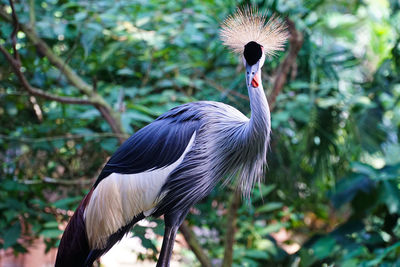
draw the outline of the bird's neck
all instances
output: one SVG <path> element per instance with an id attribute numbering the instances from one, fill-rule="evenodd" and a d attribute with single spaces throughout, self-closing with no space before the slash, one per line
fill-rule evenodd
<path id="1" fill-rule="evenodd" d="M 256 88 L 251 85 L 252 84 L 248 85 L 248 90 L 250 102 L 251 111 L 251 115 L 249 125 L 250 134 L 257 138 L 267 138 L 264 140 L 268 142 L 270 133 L 271 127 L 270 111 L 266 96 L 263 87 L 261 80 L 261 69 L 258 74 L 260 78 L 259 79 L 259 86 Z"/>

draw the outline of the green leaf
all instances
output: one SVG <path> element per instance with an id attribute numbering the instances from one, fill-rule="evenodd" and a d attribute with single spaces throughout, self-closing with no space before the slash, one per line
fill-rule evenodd
<path id="1" fill-rule="evenodd" d="M 58 228 L 59 223 L 56 221 L 49 221 L 51 222 L 47 222 L 42 226 L 45 228 Z"/>
<path id="2" fill-rule="evenodd" d="M 60 235 L 64 232 L 58 229 L 46 229 L 40 232 L 40 234 L 45 238 L 59 238 L 60 236 Z"/>
<path id="3" fill-rule="evenodd" d="M 279 202 L 272 202 L 265 204 L 258 208 L 256 210 L 257 213 L 265 213 L 279 209 L 283 207 L 283 203 Z"/>
<path id="4" fill-rule="evenodd" d="M 241 263 L 239 265 L 235 265 L 232 267 L 237 267 L 241 266 L 240 267 L 244 266 L 249 267 L 256 267 L 260 266 L 259 262 L 253 259 L 246 257 L 241 257 L 239 262 Z"/>
<path id="5" fill-rule="evenodd" d="M 252 197 L 254 201 L 261 199 L 262 197 L 264 198 L 272 192 L 276 187 L 276 185 L 275 184 L 267 185 L 261 184 L 261 191 L 257 186 L 254 193 L 254 196 Z"/>
<path id="6" fill-rule="evenodd" d="M 310 87 L 310 83 L 301 81 L 293 81 L 292 83 L 291 81 L 289 85 L 291 89 L 296 89 L 294 90 L 301 89 L 306 89 Z"/>
<path id="7" fill-rule="evenodd" d="M 283 223 L 277 222 L 279 223 L 275 223 L 269 224 L 261 229 L 259 232 L 260 235 L 265 236 L 275 232 L 277 232 L 283 228 L 285 228 L 289 226 L 289 224 L 287 223 Z"/>
<path id="8" fill-rule="evenodd" d="M 82 34 L 81 37 L 80 42 L 84 48 L 85 58 L 87 58 L 91 51 L 93 47 L 95 41 L 99 33 L 97 30 L 89 27 L 88 28 L 85 32 L 85 34 Z"/>
<path id="9" fill-rule="evenodd" d="M 383 261 L 388 255 L 390 253 L 394 251 L 397 251 L 396 256 L 397 254 L 397 259 L 400 252 L 400 242 L 396 242 L 396 243 L 386 248 L 379 251 L 380 253 L 372 260 L 366 262 L 366 266 L 377 266 L 384 262 Z"/>
<path id="10" fill-rule="evenodd" d="M 121 68 L 123 69 L 119 69 L 117 72 L 118 75 L 125 76 L 133 76 L 134 74 L 134 73 L 131 69 L 127 68 Z"/>
<path id="11" fill-rule="evenodd" d="M 83 134 L 81 135 L 89 134 L 87 135 L 93 134 L 93 131 L 91 129 L 85 128 L 75 128 L 71 130 L 72 133 L 77 134 Z"/>
<path id="12" fill-rule="evenodd" d="M 82 199 L 82 197 L 78 196 L 76 197 L 69 197 L 62 199 L 59 200 L 51 204 L 54 206 L 54 207 L 62 209 L 68 209 L 70 208 L 70 204 L 75 203 L 76 203 Z"/>
<path id="13" fill-rule="evenodd" d="M 351 166 L 354 172 L 362 173 L 363 174 L 367 175 L 371 178 L 378 176 L 377 174 L 377 170 L 373 167 L 370 165 L 364 163 L 358 162 L 353 162 L 352 161 Z"/>
<path id="14" fill-rule="evenodd" d="M 116 51 L 120 48 L 121 44 L 119 42 L 117 43 L 113 43 L 107 47 L 107 49 L 101 54 L 100 58 L 100 62 L 103 63 L 109 59 L 115 52 Z"/>
<path id="15" fill-rule="evenodd" d="M 2 182 L 1 186 L 4 190 L 9 191 L 15 191 L 19 189 L 18 185 L 19 185 L 16 181 L 10 180 L 6 180 Z"/>
<path id="16" fill-rule="evenodd" d="M 7 112 L 10 116 L 14 116 L 17 115 L 18 111 L 18 110 L 15 104 L 11 102 L 10 102 L 6 103 L 6 104 L 5 108 Z"/>
<path id="17" fill-rule="evenodd" d="M 52 141 L 51 140 L 52 145 L 56 148 L 58 149 L 62 148 L 65 144 L 65 141 L 62 139 L 57 139 Z"/>
<path id="18" fill-rule="evenodd" d="M 134 104 L 129 106 L 130 108 L 138 111 L 147 115 L 151 116 L 155 116 L 159 115 L 154 112 L 149 108 L 143 105 L 134 105 Z"/>
<path id="19" fill-rule="evenodd" d="M 334 252 L 334 248 L 336 244 L 336 240 L 334 238 L 330 237 L 327 236 L 327 237 L 320 238 L 312 247 L 314 251 L 314 256 L 319 259 L 323 259 L 327 257 L 333 253 Z"/>
<path id="20" fill-rule="evenodd" d="M 399 214 L 400 212 L 400 191 L 398 187 L 397 183 L 396 183 L 392 181 L 383 181 L 382 190 L 380 194 L 380 198 L 383 203 L 385 203 L 388 209 L 391 214 Z"/>
<path id="21" fill-rule="evenodd" d="M 87 12 L 79 12 L 75 14 L 74 17 L 75 21 L 80 21 L 84 20 L 87 16 Z"/>
<path id="22" fill-rule="evenodd" d="M 319 107 L 324 108 L 328 108 L 332 106 L 338 105 L 340 102 L 340 100 L 335 98 L 323 98 L 325 99 L 320 98 L 319 100 L 318 98 L 316 102 Z"/>
<path id="23" fill-rule="evenodd" d="M 131 229 L 133 230 L 131 230 L 134 235 L 137 236 L 144 236 L 144 235 L 146 231 L 146 227 L 140 226 L 141 225 L 136 225 Z"/>
<path id="24" fill-rule="evenodd" d="M 254 259 L 258 259 L 265 260 L 269 258 L 268 254 L 264 251 L 258 250 L 246 250 L 245 253 L 246 257 L 252 258 Z"/>
<path id="25" fill-rule="evenodd" d="M 371 192 L 375 187 L 374 181 L 364 175 L 355 173 L 349 176 L 343 178 L 337 182 L 335 190 L 332 194 L 331 199 L 335 207 L 338 208 L 344 204 L 349 202 L 353 200 L 356 195 L 361 191 L 367 193 Z"/>
<path id="26" fill-rule="evenodd" d="M 87 111 L 83 112 L 78 115 L 78 118 L 85 119 L 92 119 L 100 116 L 100 112 L 96 109 L 88 109 Z"/>
<path id="27" fill-rule="evenodd" d="M 102 148 L 108 152 L 112 153 L 113 152 L 117 149 L 118 144 L 118 140 L 114 138 L 109 138 L 102 140 L 100 145 L 101 145 Z"/>
<path id="28" fill-rule="evenodd" d="M 163 221 L 158 221 L 157 224 L 157 226 L 153 228 L 154 233 L 161 236 L 164 234 L 164 230 L 165 226 L 162 222 Z"/>
<path id="29" fill-rule="evenodd" d="M 153 121 L 154 119 L 151 117 L 147 115 L 142 113 L 135 110 L 131 110 L 127 112 L 122 114 L 121 117 L 122 120 L 125 126 L 126 124 L 132 123 L 134 124 L 138 122 L 144 122 L 149 123 Z"/>
<path id="30" fill-rule="evenodd" d="M 7 249 L 7 248 L 12 246 L 17 243 L 18 238 L 20 237 L 21 231 L 21 226 L 19 222 L 15 222 L 11 227 L 6 230 L 3 238 L 4 240 L 3 249 Z"/>

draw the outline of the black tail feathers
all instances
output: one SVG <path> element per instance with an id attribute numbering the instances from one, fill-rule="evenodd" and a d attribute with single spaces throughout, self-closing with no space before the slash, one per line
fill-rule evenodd
<path id="1" fill-rule="evenodd" d="M 82 201 L 72 217 L 71 218 L 65 230 L 60 243 L 56 259 L 55 267 L 86 267 L 85 262 L 90 252 L 86 231 L 84 219 L 84 210 L 90 198 L 92 190 Z"/>

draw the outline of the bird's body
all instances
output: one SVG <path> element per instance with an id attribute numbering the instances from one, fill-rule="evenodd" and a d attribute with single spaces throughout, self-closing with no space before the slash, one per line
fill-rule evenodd
<path id="1" fill-rule="evenodd" d="M 60 244 L 56 266 L 91 266 L 94 261 L 114 245 L 138 221 L 148 216 L 157 217 L 163 215 L 166 227 L 162 249 L 157 266 L 168 266 L 176 232 L 188 212 L 190 207 L 209 194 L 213 187 L 224 177 L 227 181 L 236 176 L 238 185 L 245 195 L 249 195 L 254 184 L 262 178 L 270 135 L 270 113 L 266 97 L 261 82 L 260 71 L 264 56 L 262 45 L 246 47 L 247 54 L 255 55 L 256 63 L 247 66 L 247 80 L 251 111 L 250 119 L 236 109 L 223 103 L 208 101 L 193 102 L 179 106 L 167 112 L 129 138 L 114 154 L 105 166 L 91 190 L 81 203 L 66 229 Z"/>
<path id="2" fill-rule="evenodd" d="M 224 177 L 230 177 L 240 172 L 244 181 L 250 178 L 255 181 L 261 175 L 265 161 L 266 146 L 269 135 L 269 131 L 255 132 L 252 128 L 253 123 L 269 124 L 269 113 L 263 112 L 265 116 L 249 119 L 236 109 L 223 103 L 208 101 L 200 101 L 179 106 L 162 115 L 152 123 L 143 128 L 133 135 L 118 149 L 105 166 L 89 195 L 88 200 L 82 212 L 88 243 L 89 250 L 98 250 L 100 255 L 114 244 L 107 244 L 110 236 L 127 226 L 136 218 L 142 219 L 146 216 L 151 216 L 157 217 L 171 211 L 186 211 L 194 204 L 206 196 L 220 179 Z M 69 260 L 78 260 L 72 256 Z"/>

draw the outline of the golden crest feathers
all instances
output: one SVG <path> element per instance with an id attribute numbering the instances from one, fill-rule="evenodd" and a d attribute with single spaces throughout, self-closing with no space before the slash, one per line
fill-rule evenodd
<path id="1" fill-rule="evenodd" d="M 230 16 L 221 24 L 220 37 L 224 45 L 228 46 L 233 52 L 242 54 L 244 50 L 244 46 L 249 42 L 253 41 L 256 42 L 264 47 L 264 53 L 268 56 L 273 56 L 278 51 L 283 50 L 286 41 L 288 37 L 288 33 L 286 29 L 286 25 L 280 21 L 278 17 L 272 15 L 268 21 L 266 14 L 260 13 L 256 9 L 249 7 L 238 8 L 236 13 Z"/>

